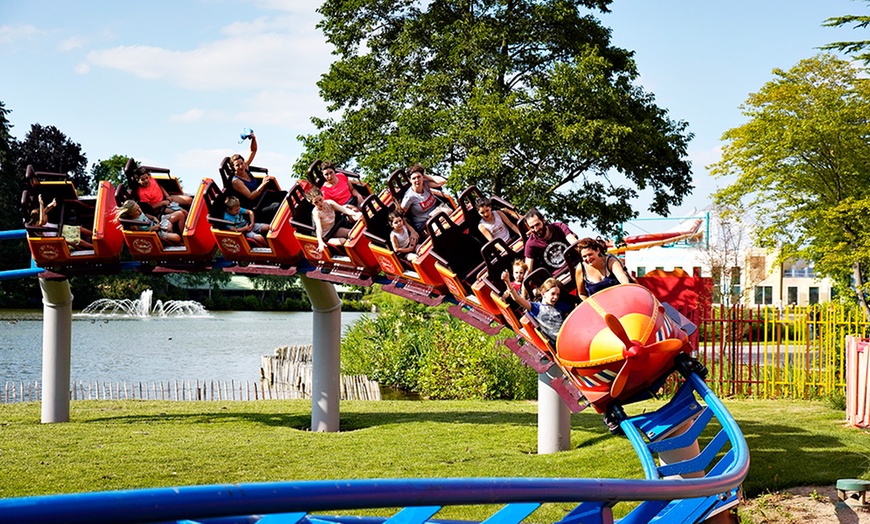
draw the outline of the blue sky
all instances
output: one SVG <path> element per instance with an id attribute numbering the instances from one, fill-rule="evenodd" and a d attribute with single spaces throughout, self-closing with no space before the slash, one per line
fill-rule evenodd
<path id="1" fill-rule="evenodd" d="M 22 140 L 32 124 L 54 125 L 82 147 L 90 163 L 122 153 L 148 164 L 170 168 L 191 192 L 203 177 L 215 178 L 221 158 L 235 152 L 247 153 L 247 145 L 238 145 L 239 130 L 253 127 L 261 145 L 255 164 L 268 167 L 285 188 L 290 183 L 290 167 L 302 151 L 296 137 L 313 131 L 309 117 L 326 115 L 315 84 L 333 59 L 320 31 L 316 30 L 318 0 L 205 0 L 129 2 L 102 0 L 0 0 L 0 98 L 11 111 L 12 135 Z M 675 119 L 687 121 L 695 137 L 690 146 L 696 190 L 674 214 L 707 206 L 710 193 L 724 181 L 710 179 L 705 166 L 718 159 L 722 132 L 743 122 L 739 104 L 771 78 L 772 68 L 787 69 L 818 52 L 817 47 L 836 40 L 868 38 L 867 31 L 821 27 L 822 20 L 837 15 L 866 13 L 866 2 L 849 0 L 735 0 L 724 2 L 689 0 L 616 0 L 602 22 L 612 29 L 614 44 L 635 51 L 642 84 Z M 649 202 L 642 196 L 636 207 L 644 211 Z"/>

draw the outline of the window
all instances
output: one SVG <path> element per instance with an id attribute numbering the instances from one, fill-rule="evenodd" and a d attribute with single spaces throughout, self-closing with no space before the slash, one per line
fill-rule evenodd
<path id="1" fill-rule="evenodd" d="M 787 304 L 792 305 L 796 305 L 798 302 L 798 288 L 795 286 L 789 286 L 787 289 Z"/>
<path id="2" fill-rule="evenodd" d="M 646 272 L 646 270 L 644 266 L 638 266 L 636 270 L 636 275 L 637 277 L 641 277 L 645 276 Z"/>
<path id="3" fill-rule="evenodd" d="M 772 286 L 755 286 L 754 290 L 755 292 L 755 305 L 768 305 L 772 304 L 773 300 L 773 290 Z"/>
<path id="4" fill-rule="evenodd" d="M 809 304 L 811 305 L 818 304 L 819 302 L 819 288 L 817 287 L 810 287 L 809 290 Z"/>

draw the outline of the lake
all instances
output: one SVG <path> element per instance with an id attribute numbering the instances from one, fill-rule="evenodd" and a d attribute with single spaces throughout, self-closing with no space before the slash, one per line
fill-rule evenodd
<path id="1" fill-rule="evenodd" d="M 148 382 L 178 380 L 258 381 L 261 355 L 272 355 L 276 347 L 312 344 L 312 312 L 215 312 L 204 318 L 164 317 L 129 318 L 73 317 L 71 349 L 71 382 Z M 42 365 L 42 311 L 0 310 L 0 385 L 10 382 L 41 381 Z M 344 312 L 342 316 L 343 332 L 364 313 Z"/>

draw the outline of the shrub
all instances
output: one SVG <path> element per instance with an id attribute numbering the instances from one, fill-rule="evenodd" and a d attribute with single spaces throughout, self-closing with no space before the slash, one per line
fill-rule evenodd
<path id="1" fill-rule="evenodd" d="M 342 344 L 342 364 L 344 373 L 364 374 L 386 386 L 398 388 L 435 399 L 527 399 L 536 397 L 537 377 L 534 371 L 528 368 L 501 343 L 505 336 L 490 337 L 441 311 L 429 317 L 418 312 L 391 305 L 382 310 L 377 316 L 364 316 L 344 336 Z"/>

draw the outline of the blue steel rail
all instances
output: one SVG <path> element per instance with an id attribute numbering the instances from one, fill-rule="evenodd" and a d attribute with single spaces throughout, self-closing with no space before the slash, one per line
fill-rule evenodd
<path id="1" fill-rule="evenodd" d="M 592 524 L 613 522 L 612 507 L 620 501 L 643 501 L 620 522 L 697 522 L 734 504 L 738 488 L 748 472 L 749 454 L 745 439 L 730 413 L 699 376 L 692 374 L 670 403 L 653 413 L 626 419 L 621 424 L 642 461 L 648 479 L 492 478 L 453 479 L 399 479 L 285 482 L 195 486 L 0 499 L 0 519 L 5 522 L 128 523 L 173 522 L 291 524 L 310 522 L 423 524 L 438 521 L 432 518 L 443 506 L 466 505 L 505 505 L 483 522 L 505 524 L 520 523 L 543 503 L 580 502 L 561 522 Z M 692 417 L 696 422 L 686 434 L 693 438 L 715 418 L 722 427 L 696 459 L 657 468 L 651 454 L 681 444 L 688 436 L 677 436 L 669 443 L 666 434 Z M 389 518 L 331 517 L 310 514 L 320 512 L 405 507 Z M 705 469 L 697 460 L 713 465 L 703 478 L 665 479 L 663 475 Z M 695 401 L 696 393 L 706 404 L 706 408 Z M 721 452 L 726 443 L 731 448 Z M 644 439 L 651 434 L 655 440 Z"/>
<path id="2" fill-rule="evenodd" d="M 523 521 L 544 503 L 578 502 L 578 506 L 559 522 L 567 524 L 601 524 L 613 522 L 612 507 L 621 501 L 641 501 L 621 522 L 625 524 L 653 522 L 684 523 L 699 522 L 736 504 L 738 487 L 749 471 L 749 454 L 745 439 L 732 416 L 699 376 L 691 373 L 679 391 L 666 405 L 656 411 L 622 419 L 619 425 L 636 451 L 647 479 L 497 478 L 451 479 L 399 479 L 281 482 L 176 487 L 0 499 L 0 522 L 130 523 L 198 523 L 222 524 L 237 523 L 288 524 L 321 523 L 352 524 L 419 524 L 443 522 L 433 518 L 443 506 L 468 505 L 502 505 L 484 523 L 515 524 Z M 697 439 L 714 419 L 721 427 L 695 458 L 656 466 L 656 454 L 686 447 Z M 404 507 L 391 517 L 332 517 L 310 513 Z M 33 265 L 29 268 L 0 272 L 0 279 L 35 277 L 46 270 Z M 0 231 L 0 240 L 25 238 L 25 231 Z M 668 478 L 695 473 L 703 478 Z M 123 269 L 131 269 L 139 262 L 125 263 Z M 299 266 L 303 273 L 315 269 Z"/>

